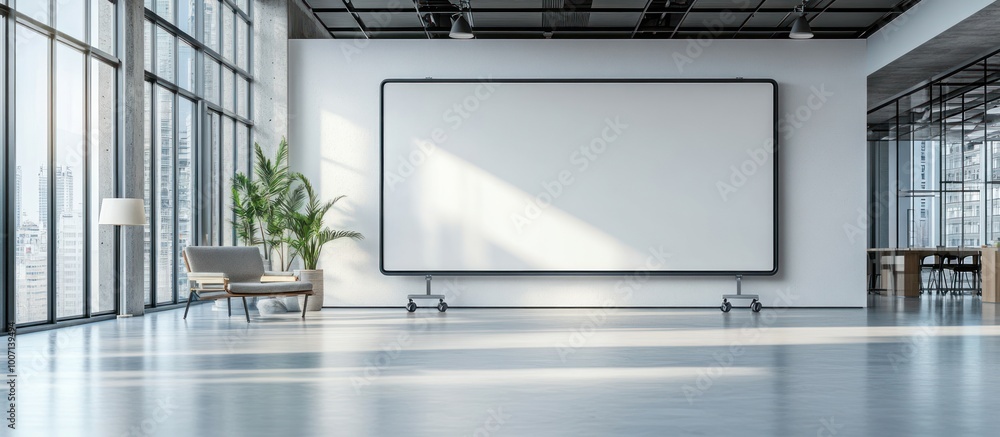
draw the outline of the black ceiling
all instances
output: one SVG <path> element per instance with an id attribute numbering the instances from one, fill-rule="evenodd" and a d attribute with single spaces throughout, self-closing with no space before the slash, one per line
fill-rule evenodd
<path id="1" fill-rule="evenodd" d="M 470 17 L 477 38 L 650 38 L 656 39 L 701 37 L 751 39 L 786 38 L 795 16 L 792 11 L 802 0 L 470 0 Z M 452 16 L 459 10 L 459 0 L 304 0 L 335 38 L 380 38 L 384 39 L 447 38 Z M 915 5 L 921 0 L 808 0 L 806 15 L 817 38 L 836 39 L 866 38 Z"/>

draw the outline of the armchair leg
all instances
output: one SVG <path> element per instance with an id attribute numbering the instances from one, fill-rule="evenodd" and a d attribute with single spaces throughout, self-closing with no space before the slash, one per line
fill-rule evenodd
<path id="1" fill-rule="evenodd" d="M 231 298 L 227 298 L 227 304 L 228 316 L 230 317 L 232 316 L 231 305 Z"/>
<path id="2" fill-rule="evenodd" d="M 306 309 L 308 302 L 309 295 L 305 295 L 304 298 L 301 318 L 304 319 L 306 314 Z"/>
<path id="3" fill-rule="evenodd" d="M 185 308 L 183 319 L 187 320 L 186 319 L 186 318 L 188 314 L 191 301 L 192 300 L 195 293 L 194 291 L 191 291 L 188 298 Z"/>
<path id="4" fill-rule="evenodd" d="M 246 297 L 242 297 L 242 299 L 244 307 L 247 323 L 250 323 L 249 311 L 246 299 Z"/>

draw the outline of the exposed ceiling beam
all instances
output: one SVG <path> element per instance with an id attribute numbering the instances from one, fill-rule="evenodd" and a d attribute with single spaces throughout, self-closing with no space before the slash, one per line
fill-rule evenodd
<path id="1" fill-rule="evenodd" d="M 909 0 L 902 3 L 888 11 L 885 12 L 883 16 L 864 31 L 859 34 L 857 38 L 867 38 L 879 30 L 893 20 L 906 12 L 917 4 L 921 0 Z"/>
<path id="2" fill-rule="evenodd" d="M 686 19 L 691 12 L 697 0 L 689 0 L 690 2 L 687 9 L 683 14 L 671 33 L 670 38 L 673 39 L 676 35 Z"/>
<path id="3" fill-rule="evenodd" d="M 427 23 L 424 17 L 421 12 L 420 7 L 420 0 L 413 0 L 415 10 L 423 28 L 424 32 L 428 39 L 432 39 L 432 36 L 427 27 Z"/>
<path id="4" fill-rule="evenodd" d="M 706 13 L 789 13 L 788 8 L 726 8 L 694 8 L 689 12 Z M 593 8 L 585 11 L 591 13 L 640 13 L 644 11 L 649 14 L 658 13 L 664 13 L 683 14 L 683 10 L 659 7 L 651 7 L 647 10 L 643 8 Z M 476 13 L 547 13 L 578 12 L 565 8 L 513 8 L 477 8 Z M 340 8 L 314 8 L 315 13 L 342 13 L 352 11 L 358 13 L 405 13 L 409 11 L 394 8 L 363 8 L 351 7 L 350 9 Z M 893 8 L 838 8 L 828 11 L 840 13 L 896 13 L 899 9 Z M 454 12 L 454 10 L 425 4 L 424 12 L 442 13 L 447 12 Z M 825 8 L 807 8 L 807 14 L 817 14 L 823 12 Z"/>
<path id="5" fill-rule="evenodd" d="M 546 27 L 524 26 L 516 27 L 479 27 L 474 30 L 478 32 L 495 33 L 515 33 L 542 32 L 552 30 Z M 634 27 L 564 27 L 556 30 L 561 32 L 624 33 L 630 35 Z M 688 28 L 660 27 L 647 27 L 640 30 L 639 34 L 654 33 L 668 33 L 676 31 L 676 33 L 696 33 L 704 29 L 694 27 Z M 380 29 L 378 33 L 389 34 L 396 32 L 423 32 L 425 28 L 413 26 L 409 27 L 401 27 Z M 855 32 L 859 29 L 855 27 L 829 27 L 825 28 L 813 28 L 814 32 L 837 32 L 844 33 Z M 744 28 L 741 32 L 746 33 L 766 34 L 775 32 L 775 28 Z M 327 27 L 330 32 L 356 32 L 355 27 Z M 719 32 L 737 32 L 738 27 L 719 28 Z M 443 28 L 439 29 L 426 29 L 433 33 L 447 33 L 450 29 Z"/>
<path id="6" fill-rule="evenodd" d="M 754 10 L 754 11 L 750 13 L 740 26 L 738 31 L 732 35 L 734 39 L 746 26 L 749 22 L 756 14 L 760 12 L 762 8 L 766 1 L 767 0 L 760 0 L 760 2 Z"/>
<path id="7" fill-rule="evenodd" d="M 646 14 L 653 2 L 653 0 L 647 0 L 645 5 L 630 36 L 630 38 L 634 38 L 638 32 L 642 24 L 645 19 Z"/>
<path id="8" fill-rule="evenodd" d="M 342 4 L 343 3 L 347 12 L 350 13 L 358 28 L 364 35 L 366 39 L 370 39 L 371 36 L 370 33 L 351 4 L 349 0 L 342 0 Z"/>

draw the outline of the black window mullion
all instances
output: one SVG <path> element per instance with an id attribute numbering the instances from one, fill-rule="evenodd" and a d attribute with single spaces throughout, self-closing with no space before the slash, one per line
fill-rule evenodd
<path id="1" fill-rule="evenodd" d="M 92 23 L 91 16 L 93 8 L 92 5 L 92 1 L 88 0 L 82 0 L 85 2 L 84 7 L 84 41 L 88 43 L 87 47 L 96 45 L 94 41 L 92 41 L 92 32 L 91 25 Z"/>
<path id="2" fill-rule="evenodd" d="M 92 289 L 91 266 L 93 265 L 91 243 L 95 238 L 99 240 L 99 235 L 92 235 L 91 228 L 92 223 L 91 214 L 93 206 L 91 200 L 97 201 L 99 199 L 91 199 L 91 168 L 95 161 L 92 152 L 92 115 L 89 110 L 92 97 L 91 81 L 93 72 L 91 57 L 84 56 L 84 125 L 83 154 L 84 158 L 83 171 L 83 256 L 83 298 L 84 302 L 83 317 L 87 318 L 91 317 L 91 296 L 98 291 Z"/>
<path id="3" fill-rule="evenodd" d="M 965 97 L 964 93 L 961 97 L 962 101 L 961 132 L 958 144 L 959 144 L 959 152 L 961 163 L 961 192 L 961 210 L 962 212 L 960 220 L 961 236 L 961 243 L 959 247 L 965 247 L 965 231 L 966 185 L 966 179 L 965 172 L 966 168 L 965 157 L 965 120 Z"/>
<path id="4" fill-rule="evenodd" d="M 15 134 L 16 111 L 6 111 L 4 134 L 3 139 L 5 146 L 0 159 L 5 169 L 6 185 L 9 189 L 2 190 L 3 200 L 6 212 L 0 220 L 3 225 L 4 232 L 0 236 L 3 242 L 3 256 L 2 277 L 4 289 L 8 291 L 3 293 L 1 306 L 4 311 L 0 317 L 3 322 L 2 330 L 6 333 L 8 325 L 16 323 L 16 246 L 10 237 L 16 235 L 15 220 L 11 220 L 12 212 L 17 210 L 12 207 L 14 201 L 10 187 L 16 187 L 16 172 L 15 168 L 16 152 L 13 139 Z M 12 16 L 4 14 L 5 28 L 5 42 L 6 49 L 4 55 L 5 65 L 10 66 L 14 65 L 16 43 L 16 23 Z M 10 68 L 5 68 L 5 79 L 4 108 L 14 108 L 15 83 L 14 75 L 10 74 Z"/>
<path id="5" fill-rule="evenodd" d="M 173 116 L 172 131 L 173 129 L 171 154 L 172 178 L 172 228 L 171 263 L 172 267 L 171 288 L 171 303 L 176 304 L 178 301 L 177 278 L 179 277 L 178 248 L 180 240 L 179 237 L 179 176 L 178 166 L 179 144 L 179 127 L 180 123 L 179 116 L 179 106 L 181 97 L 174 93 L 172 95 L 173 105 L 172 110 Z"/>
<path id="6" fill-rule="evenodd" d="M 989 72 L 988 63 L 988 59 L 984 59 L 983 70 L 983 119 L 984 117 L 983 130 L 984 133 L 981 153 L 983 157 L 983 161 L 980 166 L 983 175 L 982 179 L 981 198 L 982 211 L 980 215 L 981 225 L 981 233 L 982 239 L 981 244 L 989 244 L 992 232 L 991 225 L 991 215 L 992 197 L 990 192 L 992 187 L 987 182 L 992 181 L 992 152 L 989 144 L 988 127 L 989 124 L 988 117 L 989 90 L 987 85 Z"/>
<path id="7" fill-rule="evenodd" d="M 159 217 L 159 190 L 157 189 L 159 172 L 157 166 L 157 156 L 160 152 L 156 131 L 158 124 L 158 99 L 159 95 L 156 83 L 152 82 L 150 86 L 150 148 L 149 152 L 150 160 L 149 170 L 150 176 L 149 180 L 150 200 L 150 235 L 149 258 L 150 292 L 150 302 L 149 307 L 157 308 L 157 256 L 159 245 L 158 221 Z"/>
<path id="8" fill-rule="evenodd" d="M 57 118 L 55 109 L 56 97 L 55 71 L 57 70 L 56 43 L 55 39 L 47 35 L 49 46 L 49 68 L 47 73 L 49 96 L 47 167 L 48 167 L 47 187 L 47 245 L 46 256 L 48 264 L 47 268 L 48 310 L 49 319 L 48 323 L 54 323 L 58 321 L 57 314 L 56 265 L 57 233 L 56 224 L 58 219 L 54 213 L 56 201 L 56 171 L 55 160 L 56 154 L 55 147 Z M 54 23 L 54 14 L 51 19 Z"/>
<path id="9" fill-rule="evenodd" d="M 232 179 L 238 170 L 238 147 L 236 139 L 236 120 L 230 120 L 231 126 L 228 133 L 230 140 L 230 151 L 233 158 L 233 168 L 231 173 L 222 175 L 223 178 Z M 237 245 L 236 226 L 231 226 L 231 233 L 230 237 L 233 245 Z M 235 214 L 231 209 L 228 213 L 229 221 L 235 221 Z M 220 128 L 225 126 L 225 121 L 220 119 Z M 223 209 L 225 213 L 225 203 L 223 200 Z M 222 146 L 225 145 L 223 140 Z"/>
<path id="10" fill-rule="evenodd" d="M 939 158 L 938 162 L 939 174 L 939 187 L 941 191 L 941 198 L 939 202 L 939 215 L 940 219 L 938 224 L 940 241 L 943 246 L 947 246 L 946 222 L 947 222 L 946 210 L 947 206 L 945 189 L 946 187 L 944 182 L 947 178 L 946 170 L 947 146 L 945 142 L 945 122 L 943 116 L 937 122 L 939 127 L 938 132 L 938 143 L 939 147 L 938 154 Z M 942 100 L 938 101 L 939 114 L 943 114 L 944 105 Z M 939 99 L 942 91 L 942 90 L 937 86 Z M 931 85 L 932 90 L 935 88 Z"/>
<path id="11" fill-rule="evenodd" d="M 125 172 L 122 156 L 124 152 L 125 144 L 123 132 L 125 124 L 125 110 L 116 111 L 115 122 L 115 134 L 113 152 L 112 175 L 113 179 L 112 190 L 112 197 L 121 197 L 124 193 L 123 187 Z M 126 310 L 122 305 L 124 298 L 125 276 L 121 274 L 123 265 L 122 258 L 123 253 L 122 249 L 121 232 L 116 230 L 112 236 L 113 246 L 114 279 L 113 283 L 115 288 L 114 299 L 114 314 L 124 314 Z M 125 41 L 123 37 L 125 33 L 124 24 L 122 18 L 124 0 L 116 0 L 114 9 L 115 13 L 115 21 L 114 30 L 116 37 L 114 43 L 116 54 L 125 55 Z M 123 100 L 125 84 L 123 63 L 119 62 L 116 66 L 115 75 L 115 101 L 116 107 L 124 108 Z M 140 288 L 145 286 L 140 278 Z M 133 60 L 132 62 L 144 62 L 144 60 Z"/>
<path id="12" fill-rule="evenodd" d="M 218 196 L 218 211 L 213 211 L 217 216 L 217 241 L 220 246 L 225 244 L 224 239 L 224 225 L 226 218 L 224 210 L 225 200 L 225 196 L 230 194 L 225 192 L 222 180 L 224 176 L 223 171 L 224 167 L 222 163 L 224 154 L 222 135 L 222 118 L 220 113 L 215 112 L 214 117 L 215 122 L 213 125 L 212 136 L 214 141 L 218 143 L 217 153 L 213 156 L 215 171 L 219 178 L 213 181 L 217 184 Z"/>
<path id="13" fill-rule="evenodd" d="M 895 151 L 895 173 L 894 177 L 895 185 L 895 197 L 896 201 L 895 206 L 895 211 L 893 211 L 894 223 L 893 239 L 896 247 L 900 247 L 899 236 L 899 224 L 900 220 L 899 215 L 900 192 L 899 185 L 899 171 L 900 167 L 899 148 L 899 138 L 900 134 L 899 117 L 899 102 L 895 101 L 895 127 L 894 142 L 893 146 Z"/>

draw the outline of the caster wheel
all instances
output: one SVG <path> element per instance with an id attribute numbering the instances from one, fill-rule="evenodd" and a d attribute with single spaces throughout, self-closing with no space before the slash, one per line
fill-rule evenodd
<path id="1" fill-rule="evenodd" d="M 443 312 L 447 311 L 448 307 L 448 304 L 442 301 L 437 306 L 438 311 L 443 313 Z"/>
<path id="2" fill-rule="evenodd" d="M 750 308 L 753 312 L 758 313 L 762 310 L 762 304 L 758 301 L 755 300 L 751 303 Z"/>
<path id="3" fill-rule="evenodd" d="M 720 308 L 722 312 L 727 313 L 732 309 L 732 305 L 728 301 L 724 301 Z"/>
<path id="4" fill-rule="evenodd" d="M 406 304 L 406 310 L 411 313 L 416 311 L 417 307 L 416 303 L 412 301 L 411 301 Z"/>

